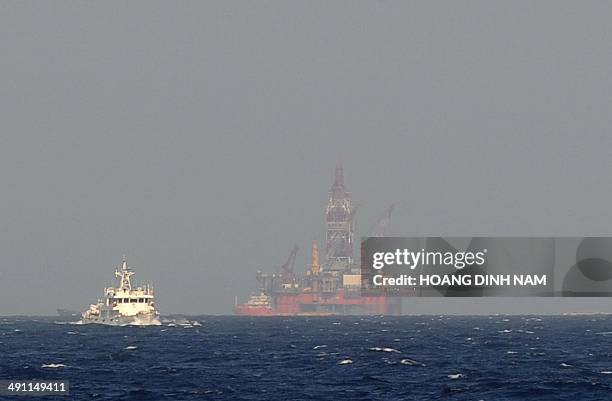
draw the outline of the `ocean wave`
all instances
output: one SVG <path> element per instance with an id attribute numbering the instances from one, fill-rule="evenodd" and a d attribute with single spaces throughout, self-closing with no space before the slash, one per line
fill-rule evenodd
<path id="1" fill-rule="evenodd" d="M 407 358 L 403 358 L 405 359 L 400 360 L 400 364 L 411 366 L 424 366 L 426 365 L 413 359 Z"/>
<path id="2" fill-rule="evenodd" d="M 393 348 L 383 347 L 372 347 L 367 349 L 371 351 L 382 352 L 391 352 L 400 353 L 402 352 L 398 350 Z"/>
<path id="3" fill-rule="evenodd" d="M 42 363 L 41 368 L 61 368 L 66 367 L 66 365 L 59 363 L 52 363 L 48 364 L 43 364 Z"/>

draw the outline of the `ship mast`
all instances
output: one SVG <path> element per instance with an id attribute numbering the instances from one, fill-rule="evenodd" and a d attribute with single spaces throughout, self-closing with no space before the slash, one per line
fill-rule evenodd
<path id="1" fill-rule="evenodd" d="M 117 268 L 115 272 L 115 276 L 119 278 L 119 288 L 123 290 L 127 290 L 127 291 L 131 290 L 131 284 L 130 277 L 136 273 L 127 266 L 127 263 L 125 255 L 122 260 L 122 264 L 121 269 Z"/>

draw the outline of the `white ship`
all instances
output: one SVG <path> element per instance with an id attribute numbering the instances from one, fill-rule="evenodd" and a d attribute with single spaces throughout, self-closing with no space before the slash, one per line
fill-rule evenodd
<path id="1" fill-rule="evenodd" d="M 89 306 L 89 309 L 82 313 L 82 323 L 93 323 L 111 325 L 161 325 L 159 314 L 155 308 L 154 295 L 152 287 L 148 285 L 141 287 L 132 288 L 130 277 L 135 273 L 127 264 L 124 256 L 121 267 L 116 269 L 115 276 L 119 278 L 119 283 L 118 287 L 109 287 L 104 289 L 104 298 L 96 303 Z"/>

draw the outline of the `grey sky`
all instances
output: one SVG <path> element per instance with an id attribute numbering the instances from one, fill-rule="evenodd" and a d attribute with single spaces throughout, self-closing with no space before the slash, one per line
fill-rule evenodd
<path id="1" fill-rule="evenodd" d="M 244 299 L 256 286 L 254 271 L 280 266 L 295 242 L 301 246 L 298 269 L 307 264 L 310 240 L 323 237 L 323 211 L 336 162 L 343 161 L 347 184 L 359 206 L 358 229 L 366 229 L 389 203 L 398 202 L 392 226 L 398 235 L 612 235 L 612 74 L 612 2 L 476 2 L 310 1 L 298 2 L 51 2 L 7 1 L 0 3 L 0 183 L 0 314 L 53 313 L 56 307 L 83 308 L 113 281 L 112 270 L 124 253 L 137 270 L 137 277 L 155 282 L 162 312 L 230 313 L 235 294 Z M 547 303 L 543 309 L 611 310 L 612 302 L 564 300 L 565 304 Z M 428 311 L 475 307 L 475 302 L 453 303 L 438 299 L 422 309 Z M 530 303 L 499 301 L 499 307 L 520 313 Z"/>

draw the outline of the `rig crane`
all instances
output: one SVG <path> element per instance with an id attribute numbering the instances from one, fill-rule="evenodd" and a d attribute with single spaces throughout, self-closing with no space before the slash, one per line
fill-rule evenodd
<path id="1" fill-rule="evenodd" d="M 395 207 L 395 204 L 391 204 L 383 213 L 377 220 L 368 230 L 365 236 L 368 237 L 383 237 L 388 235 L 389 225 L 390 225 L 391 215 Z"/>

